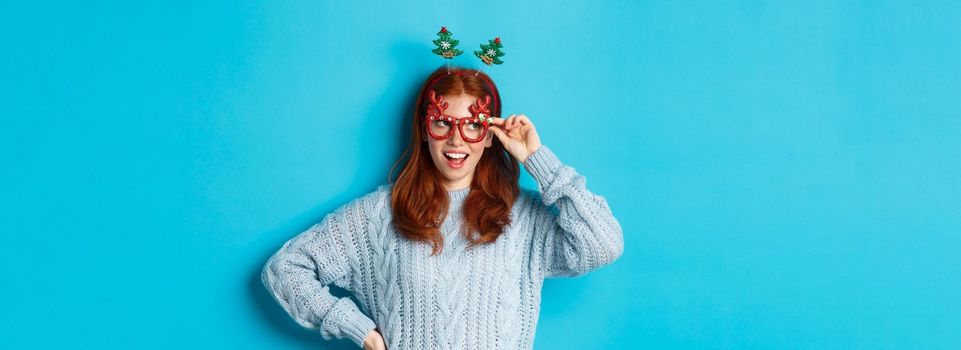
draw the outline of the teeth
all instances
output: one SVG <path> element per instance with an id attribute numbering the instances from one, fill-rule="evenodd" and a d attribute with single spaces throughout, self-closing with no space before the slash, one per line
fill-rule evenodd
<path id="1" fill-rule="evenodd" d="M 460 153 L 443 153 L 446 155 L 451 158 L 457 159 L 464 158 L 468 155 Z"/>

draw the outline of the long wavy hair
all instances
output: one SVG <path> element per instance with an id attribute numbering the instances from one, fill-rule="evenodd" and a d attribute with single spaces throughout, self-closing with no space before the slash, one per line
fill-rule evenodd
<path id="1" fill-rule="evenodd" d="M 449 201 L 447 192 L 442 183 L 444 178 L 432 161 L 426 138 L 425 114 L 429 103 L 428 93 L 431 88 L 439 95 L 457 95 L 466 94 L 479 98 L 491 95 L 490 113 L 499 118 L 502 104 L 496 86 L 487 74 L 472 69 L 442 66 L 429 75 L 419 90 L 413 110 L 409 145 L 391 169 L 388 179 L 392 179 L 394 170 L 407 158 L 392 188 L 391 199 L 394 227 L 407 239 L 429 243 L 433 246 L 431 256 L 442 252 L 444 240 L 439 228 L 448 213 Z M 492 135 L 492 146 L 485 149 L 476 167 L 468 194 L 463 205 L 463 234 L 469 243 L 468 247 L 494 242 L 510 223 L 511 208 L 520 191 L 518 181 L 520 170 L 519 164 L 506 150 L 497 138 Z"/>

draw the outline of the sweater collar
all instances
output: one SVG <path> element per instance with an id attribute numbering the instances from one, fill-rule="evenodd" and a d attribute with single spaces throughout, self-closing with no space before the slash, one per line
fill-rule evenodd
<path id="1" fill-rule="evenodd" d="M 464 201 L 467 195 L 470 191 L 470 186 L 461 189 L 451 190 L 447 191 L 451 204 L 458 204 Z"/>

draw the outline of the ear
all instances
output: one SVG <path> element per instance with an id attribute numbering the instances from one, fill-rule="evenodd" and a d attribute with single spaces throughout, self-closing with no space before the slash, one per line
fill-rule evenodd
<path id="1" fill-rule="evenodd" d="M 488 130 L 485 137 L 485 148 L 489 148 L 492 146 L 493 132 L 492 132 Z"/>

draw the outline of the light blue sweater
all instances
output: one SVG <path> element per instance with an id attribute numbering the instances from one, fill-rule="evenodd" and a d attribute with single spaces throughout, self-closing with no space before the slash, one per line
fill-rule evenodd
<path id="1" fill-rule="evenodd" d="M 538 184 L 539 192 L 523 189 L 512 207 L 512 225 L 493 243 L 465 250 L 467 241 L 458 233 L 461 223 L 461 207 L 470 188 L 448 191 L 451 208 L 440 229 L 445 238 L 444 248 L 440 256 L 430 256 L 431 245 L 407 240 L 396 231 L 391 223 L 390 184 L 379 186 L 377 190 L 351 201 L 324 217 L 322 221 L 287 242 L 267 262 L 262 275 L 263 283 L 288 314 L 302 326 L 319 332 L 325 339 L 348 338 L 360 346 L 370 330 L 379 327 L 389 349 L 530 349 L 533 345 L 544 277 L 579 276 L 616 260 L 623 253 L 623 234 L 605 199 L 586 190 L 584 178 L 571 167 L 562 164 L 551 150 L 542 144 L 523 164 Z M 349 297 L 337 298 L 328 291 L 330 283 L 348 290 L 361 302 L 360 308 Z"/>

